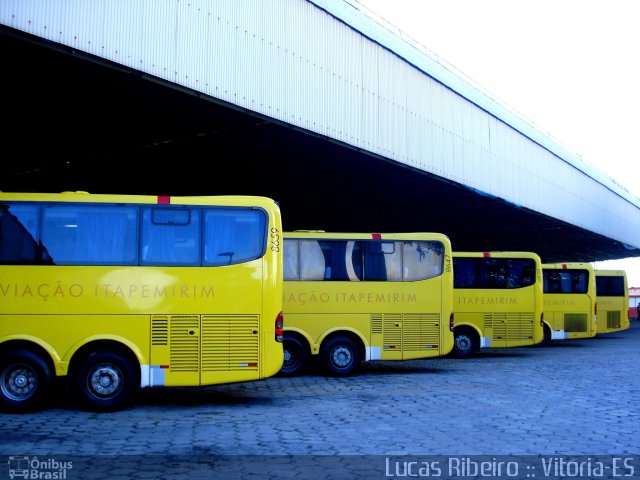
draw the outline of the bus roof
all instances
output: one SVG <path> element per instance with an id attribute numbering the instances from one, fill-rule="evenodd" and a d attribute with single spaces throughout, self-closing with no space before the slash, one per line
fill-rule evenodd
<path id="1" fill-rule="evenodd" d="M 270 206 L 276 203 L 273 199 L 267 197 L 247 195 L 189 196 L 143 195 L 109 194 L 93 194 L 83 191 L 71 191 L 58 193 L 0 192 L 0 201 L 41 202 L 50 202 L 99 203 L 149 204 L 180 205 L 222 205 L 245 206 Z"/>
<path id="2" fill-rule="evenodd" d="M 538 254 L 534 252 L 516 251 L 497 251 L 481 252 L 453 251 L 453 258 L 458 257 L 459 258 L 463 257 L 470 258 L 531 258 L 536 259 L 540 262 L 540 258 Z"/>
<path id="3" fill-rule="evenodd" d="M 389 233 L 384 233 L 328 232 L 321 230 L 295 230 L 297 231 L 286 232 L 282 233 L 285 238 L 296 239 L 314 239 L 359 240 L 410 240 L 414 241 L 423 240 L 438 240 L 443 242 L 450 243 L 449 239 L 444 233 L 428 232 Z"/>
<path id="4" fill-rule="evenodd" d="M 589 263 L 575 262 L 564 262 L 560 263 L 542 264 L 543 269 L 585 269 L 591 271 L 595 271 L 593 266 Z"/>

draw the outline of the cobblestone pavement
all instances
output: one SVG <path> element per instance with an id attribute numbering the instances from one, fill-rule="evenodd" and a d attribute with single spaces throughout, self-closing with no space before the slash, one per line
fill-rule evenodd
<path id="1" fill-rule="evenodd" d="M 194 478 L 194 472 L 204 471 L 202 478 L 313 478 L 295 470 L 305 458 L 302 466 L 324 478 L 351 478 L 344 470 L 357 469 L 361 478 L 389 478 L 384 462 L 386 457 L 471 455 L 502 456 L 631 456 L 637 468 L 631 478 L 640 478 L 640 322 L 634 321 L 629 330 L 582 340 L 558 341 L 551 346 L 484 350 L 472 359 L 439 358 L 419 361 L 366 363 L 358 375 L 348 378 L 327 378 L 315 371 L 293 378 L 276 377 L 257 382 L 188 389 L 184 388 L 143 390 L 130 408 L 113 414 L 81 411 L 60 398 L 47 408 L 31 414 L 0 416 L 0 453 L 11 463 L 22 457 L 61 462 L 73 456 L 77 470 L 68 470 L 66 478 Z M 230 459 L 254 459 L 230 466 L 225 476 L 215 476 L 208 470 L 214 457 L 219 467 Z M 273 475 L 260 466 L 268 460 L 280 470 Z M 85 464 L 84 476 L 72 476 L 80 473 L 79 463 Z M 0 465 L 0 480 L 9 477 Z M 104 470 L 104 459 L 109 459 L 110 471 Z M 362 475 L 363 469 L 371 468 L 370 475 Z M 170 463 L 168 455 L 178 456 Z"/>

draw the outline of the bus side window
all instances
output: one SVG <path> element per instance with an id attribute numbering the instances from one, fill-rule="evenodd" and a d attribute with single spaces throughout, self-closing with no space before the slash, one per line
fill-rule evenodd
<path id="1" fill-rule="evenodd" d="M 284 242 L 283 254 L 284 268 L 284 280 L 300 280 L 299 267 L 299 244 L 298 240 L 290 239 L 285 239 Z"/>
<path id="2" fill-rule="evenodd" d="M 266 218 L 263 212 L 247 209 L 204 208 L 204 266 L 215 266 L 237 264 L 250 261 L 259 258 L 263 253 L 265 242 L 265 226 Z M 196 246 L 189 241 L 183 244 L 181 248 L 186 249 L 182 254 L 187 254 Z M 194 229 L 191 233 L 197 241 L 199 233 L 199 229 Z"/>
<path id="3" fill-rule="evenodd" d="M 319 241 L 325 260 L 325 269 L 323 279 L 329 281 L 348 281 L 349 277 L 347 273 L 347 268 L 346 264 L 347 260 L 347 242 L 342 240 L 332 241 Z"/>
<path id="4" fill-rule="evenodd" d="M 150 265 L 200 265 L 200 209 L 187 210 L 183 209 L 143 208 L 142 227 L 142 263 Z M 233 252 L 224 252 L 219 255 L 225 255 L 220 264 L 231 264 Z"/>
<path id="5" fill-rule="evenodd" d="M 490 266 L 487 258 L 476 258 L 477 264 L 477 280 L 476 287 L 484 289 L 491 288 L 489 282 L 490 270 Z"/>
<path id="6" fill-rule="evenodd" d="M 403 242 L 399 241 L 393 242 L 383 242 L 382 246 L 382 250 L 386 272 L 387 281 L 402 281 L 402 274 L 403 268 L 402 264 L 403 258 L 402 259 L 403 251 Z"/>
<path id="7" fill-rule="evenodd" d="M 43 210 L 41 241 L 57 265 L 135 265 L 137 261 L 137 208 L 130 206 L 106 205 L 46 205 Z"/>
<path id="8" fill-rule="evenodd" d="M 363 280 L 363 247 L 361 241 L 347 241 L 345 260 L 348 279 L 351 281 L 359 281 Z"/>
<path id="9" fill-rule="evenodd" d="M 535 271 L 536 273 L 535 263 L 531 260 L 524 260 L 521 262 L 522 266 L 520 282 L 520 286 L 526 287 L 535 284 Z"/>
<path id="10" fill-rule="evenodd" d="M 488 288 L 501 289 L 507 288 L 507 278 L 508 276 L 507 267 L 503 259 L 487 259 L 488 269 Z"/>
<path id="11" fill-rule="evenodd" d="M 299 249 L 300 247 L 300 280 L 313 281 L 323 280 L 325 275 L 325 258 L 322 250 L 317 240 L 300 240 Z"/>
<path id="12" fill-rule="evenodd" d="M 38 244 L 32 235 L 21 221 L 11 212 L 7 206 L 3 205 L 0 208 L 0 263 L 5 264 L 32 264 L 39 263 L 38 252 Z M 37 216 L 37 207 L 26 207 L 34 211 L 33 216 Z"/>
<path id="13" fill-rule="evenodd" d="M 453 262 L 454 268 L 454 288 L 476 288 L 476 265 L 477 263 L 474 258 L 454 258 Z"/>
<path id="14" fill-rule="evenodd" d="M 571 293 L 587 293 L 587 283 L 588 273 L 581 271 L 572 272 L 571 277 Z"/>
<path id="15" fill-rule="evenodd" d="M 403 281 L 417 281 L 436 277 L 442 274 L 444 266 L 444 247 L 441 242 L 433 241 L 421 241 L 413 242 L 409 241 L 403 243 Z"/>
<path id="16" fill-rule="evenodd" d="M 387 281 L 387 276 L 385 258 L 382 247 L 382 242 L 374 241 L 376 242 L 363 242 L 364 249 L 364 281 Z"/>
<path id="17" fill-rule="evenodd" d="M 519 288 L 529 286 L 535 283 L 535 264 L 529 259 L 512 259 L 507 261 L 509 268 L 509 274 L 507 284 L 507 288 Z"/>

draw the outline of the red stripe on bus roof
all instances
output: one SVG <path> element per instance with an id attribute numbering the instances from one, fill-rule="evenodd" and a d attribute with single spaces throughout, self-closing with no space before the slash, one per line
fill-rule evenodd
<path id="1" fill-rule="evenodd" d="M 170 204 L 170 196 L 158 196 L 157 199 L 157 203 L 160 204 Z"/>

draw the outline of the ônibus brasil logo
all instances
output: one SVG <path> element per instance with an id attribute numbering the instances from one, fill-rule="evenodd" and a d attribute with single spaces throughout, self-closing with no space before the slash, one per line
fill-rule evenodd
<path id="1" fill-rule="evenodd" d="M 63 480 L 68 478 L 67 471 L 73 468 L 72 462 L 68 461 L 60 461 L 52 458 L 40 459 L 36 456 L 9 456 L 8 462 L 9 476 L 10 479 L 22 478 L 23 479 L 54 480 Z"/>

